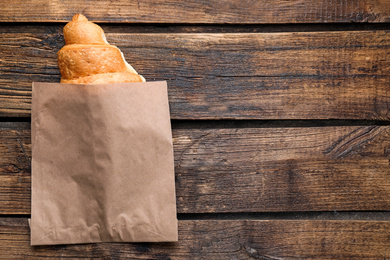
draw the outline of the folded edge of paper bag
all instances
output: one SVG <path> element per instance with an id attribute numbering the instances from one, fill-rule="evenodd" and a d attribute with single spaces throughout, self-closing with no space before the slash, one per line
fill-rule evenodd
<path id="1" fill-rule="evenodd" d="M 173 242 L 178 240 L 172 135 L 171 130 L 167 89 L 167 82 L 124 83 L 95 85 L 80 85 L 34 82 L 32 92 L 32 182 L 31 245 L 68 244 L 76 244 L 96 242 Z"/>

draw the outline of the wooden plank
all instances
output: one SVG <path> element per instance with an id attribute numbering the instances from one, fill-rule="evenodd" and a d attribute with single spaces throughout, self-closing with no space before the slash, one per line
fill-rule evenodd
<path id="1" fill-rule="evenodd" d="M 285 128 L 240 128 L 218 129 L 173 129 L 176 181 L 177 207 L 179 213 L 253 212 L 341 211 L 390 210 L 390 126 L 341 126 L 335 127 Z M 0 131 L 0 214 L 30 214 L 30 159 L 31 155 L 30 134 L 28 126 L 15 126 Z"/>
<path id="2" fill-rule="evenodd" d="M 233 259 L 288 259 L 292 258 L 307 259 L 386 259 L 390 257 L 390 239 L 389 235 L 390 221 L 353 221 L 319 220 L 201 220 L 179 221 L 179 241 L 175 243 L 107 243 L 76 245 L 44 246 L 31 247 L 29 243 L 30 233 L 26 218 L 0 218 L 0 253 L 4 259 L 39 258 L 99 258 L 122 259 L 126 258 L 137 259 Z"/>
<path id="3" fill-rule="evenodd" d="M 242 24 L 255 23 L 261 24 L 268 23 L 332 23 L 337 22 L 341 23 L 360 22 L 390 22 L 390 9 L 388 0 L 356 0 L 352 1 L 338 0 L 330 0 L 326 1 L 316 0 L 288 1 L 279 0 L 269 1 L 264 0 L 256 1 L 245 0 L 223 1 L 202 1 L 154 0 L 132 1 L 121 0 L 113 2 L 106 0 L 100 1 L 86 0 L 82 5 L 76 0 L 63 1 L 57 0 L 50 1 L 28 2 L 20 0 L 2 1 L 0 5 L 0 22 L 68 22 L 75 13 L 83 13 L 92 20 L 99 22 L 134 23 L 234 23 Z"/>
<path id="4" fill-rule="evenodd" d="M 390 120 L 390 96 L 389 92 L 390 68 L 390 31 L 360 31 L 354 32 L 267 33 L 197 34 L 108 34 L 108 40 L 121 48 L 129 62 L 148 80 L 168 80 L 171 114 L 173 119 L 356 119 Z M 0 116 L 30 116 L 32 81 L 59 82 L 59 73 L 55 54 L 63 45 L 63 38 L 57 34 L 44 34 L 4 33 L 0 39 L 0 51 L 2 55 L 0 70 Z"/>

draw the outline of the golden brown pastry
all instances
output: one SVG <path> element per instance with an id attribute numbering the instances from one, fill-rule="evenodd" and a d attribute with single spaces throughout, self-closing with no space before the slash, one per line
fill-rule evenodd
<path id="1" fill-rule="evenodd" d="M 145 79 L 134 70 L 125 60 L 121 51 L 115 46 L 111 45 L 107 42 L 103 31 L 101 27 L 89 21 L 86 17 L 81 14 L 76 14 L 68 24 L 64 28 L 65 46 L 57 53 L 58 59 L 58 63 L 61 75 L 61 83 L 80 84 L 100 84 L 111 83 L 134 82 L 145 82 Z"/>

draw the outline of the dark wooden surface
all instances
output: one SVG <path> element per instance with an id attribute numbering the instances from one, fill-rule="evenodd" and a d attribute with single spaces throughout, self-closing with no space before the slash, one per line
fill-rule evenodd
<path id="1" fill-rule="evenodd" d="M 390 210 L 390 176 L 389 167 L 390 145 L 390 126 L 351 126 L 290 128 L 246 128 L 212 129 L 178 129 L 174 122 L 173 130 L 175 161 L 177 204 L 179 213 L 261 212 L 326 211 Z M 31 145 L 29 124 L 13 123 L 7 125 L 3 124 L 3 130 L 0 130 L 0 154 L 5 154 L 0 160 L 0 170 L 3 179 L 0 185 L 0 214 L 30 214 L 30 173 Z"/>
<path id="2" fill-rule="evenodd" d="M 0 2 L 0 259 L 83 258 L 96 259 L 390 259 L 390 4 L 389 0 L 275 1 L 123 1 L 15 1 Z M 28 221 L 30 216 L 31 166 L 30 110 L 32 81 L 59 82 L 56 52 L 63 46 L 62 27 L 76 12 L 82 12 L 93 21 L 100 22 L 107 34 L 108 41 L 116 45 L 123 51 L 126 58 L 147 80 L 168 80 L 174 144 L 177 203 L 179 223 L 179 243 L 108 243 L 79 245 L 30 247 Z"/>
<path id="3" fill-rule="evenodd" d="M 107 34 L 108 40 L 120 48 L 129 62 L 148 80 L 157 80 L 163 78 L 168 81 L 172 119 L 356 119 L 389 120 L 390 91 L 388 85 L 390 78 L 390 53 L 388 47 L 390 40 L 390 32 L 381 31 L 266 33 L 199 33 L 183 34 L 171 33 L 135 34 L 123 33 Z M 56 53 L 63 45 L 63 38 L 57 34 L 5 33 L 0 37 L 0 51 L 3 55 L 0 83 L 0 115 L 29 117 L 31 102 L 31 81 L 59 81 Z"/>
<path id="4" fill-rule="evenodd" d="M 108 0 L 99 1 L 87 0 L 81 3 L 75 0 L 33 1 L 14 0 L 0 2 L 0 22 L 62 22 L 70 20 L 74 13 L 81 12 L 99 22 L 142 23 L 232 23 L 236 24 L 259 23 L 321 23 L 344 22 L 390 22 L 390 10 L 388 0 L 330 0 L 326 1 L 318 0 L 299 0 L 289 1 L 279 0 L 269 1 L 265 0 L 255 1 L 249 0 L 211 1 L 147 0 L 131 1 L 121 0 L 113 2 Z"/>
<path id="5" fill-rule="evenodd" d="M 0 249 L 5 259 L 31 259 L 63 257 L 72 258 L 141 259 L 267 259 L 290 259 L 294 258 L 305 259 L 387 259 L 390 253 L 389 221 L 350 221 L 328 220 L 190 220 L 179 221 L 179 243 L 136 243 L 130 244 L 108 243 L 81 245 L 55 246 L 43 246 L 31 247 L 24 242 L 29 240 L 29 230 L 26 218 L 0 218 Z"/>

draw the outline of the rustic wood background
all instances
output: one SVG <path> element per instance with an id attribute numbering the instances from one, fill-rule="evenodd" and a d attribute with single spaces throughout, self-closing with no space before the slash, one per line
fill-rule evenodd
<path id="1" fill-rule="evenodd" d="M 91 1 L 60 0 L 27 1 L 0 1 L 0 259 L 79 258 L 124 259 L 390 259 L 390 0 L 282 0 L 180 1 L 145 0 Z M 29 246 L 29 228 L 31 181 L 31 148 L 30 127 L 31 83 L 35 81 L 58 82 L 60 78 L 55 54 L 63 45 L 62 29 L 75 13 L 82 13 L 102 26 L 109 42 L 118 46 L 126 58 L 148 81 L 168 80 L 174 144 L 177 200 L 179 224 L 179 243 L 109 243 L 63 246 Z"/>

